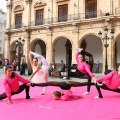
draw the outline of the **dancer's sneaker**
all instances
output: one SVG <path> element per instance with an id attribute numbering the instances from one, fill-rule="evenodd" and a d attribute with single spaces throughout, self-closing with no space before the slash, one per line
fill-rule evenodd
<path id="1" fill-rule="evenodd" d="M 45 95 L 45 93 L 39 93 L 39 95 Z"/>
<path id="2" fill-rule="evenodd" d="M 101 98 L 99 96 L 95 96 L 94 98 Z"/>
<path id="3" fill-rule="evenodd" d="M 31 96 L 27 96 L 26 99 L 33 99 L 35 98 Z"/>
<path id="4" fill-rule="evenodd" d="M 83 94 L 83 95 L 87 95 L 91 92 L 86 92 L 84 93 Z"/>
<path id="5" fill-rule="evenodd" d="M 103 98 L 103 96 L 96 96 L 93 98 Z"/>
<path id="6" fill-rule="evenodd" d="M 68 78 L 66 77 L 61 78 L 64 80 Z"/>
<path id="7" fill-rule="evenodd" d="M 103 86 L 103 83 L 96 82 L 97 85 L 99 86 Z"/>

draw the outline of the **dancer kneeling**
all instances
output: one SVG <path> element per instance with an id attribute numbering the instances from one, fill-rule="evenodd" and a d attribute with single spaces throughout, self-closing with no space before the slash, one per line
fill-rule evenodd
<path id="1" fill-rule="evenodd" d="M 62 91 L 60 92 L 61 91 L 57 91 L 53 92 L 53 99 L 55 100 L 62 99 L 60 100 L 64 100 L 67 101 L 65 100 L 75 99 L 75 100 L 80 98 L 80 96 L 74 95 L 72 94 L 71 87 L 76 87 L 90 85 L 95 85 L 95 83 L 83 82 L 79 83 L 81 82 L 68 81 L 64 82 L 48 81 L 50 82 L 42 83 L 31 83 L 31 85 L 32 87 L 37 86 L 43 87 L 46 86 L 56 86 L 60 87 Z"/>
<path id="2" fill-rule="evenodd" d="M 102 88 L 102 89 L 111 91 L 120 93 L 120 65 L 118 68 L 118 71 L 113 71 L 102 77 L 96 80 L 96 86 L 99 93 L 99 95 L 94 98 L 103 98 L 100 88 Z"/>
<path id="3" fill-rule="evenodd" d="M 16 73 L 12 71 L 12 66 L 7 66 L 5 69 L 6 75 L 3 80 L 4 85 L 5 89 L 6 92 L 1 94 L 0 96 L 0 100 L 7 98 L 8 98 L 8 102 L 6 103 L 11 104 L 12 103 L 11 96 L 17 94 L 21 93 L 25 88 L 26 92 L 26 99 L 30 99 L 29 92 L 29 86 L 25 85 L 28 83 L 30 83 L 30 81 L 26 79 L 25 79 Z M 19 86 L 19 81 L 23 83 L 25 83 Z"/>

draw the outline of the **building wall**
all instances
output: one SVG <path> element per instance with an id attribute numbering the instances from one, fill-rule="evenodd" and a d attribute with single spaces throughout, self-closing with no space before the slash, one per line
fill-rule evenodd
<path id="1" fill-rule="evenodd" d="M 4 58 L 3 57 L 4 45 L 4 32 L 6 28 L 6 13 L 1 10 L 3 9 L 0 9 L 0 59 Z"/>
<path id="2" fill-rule="evenodd" d="M 13 49 L 15 45 L 15 41 L 20 37 L 25 40 L 24 49 L 23 51 L 27 58 L 29 57 L 28 56 L 27 49 L 31 48 L 33 49 L 35 45 L 35 42 L 39 42 L 39 40 L 41 40 L 45 43 L 46 47 L 46 58 L 49 63 L 53 61 L 59 62 L 62 58 L 65 62 L 66 60 L 65 46 L 64 46 L 66 39 L 67 41 L 68 39 L 72 46 L 72 64 L 76 63 L 75 58 L 76 48 L 80 47 L 82 42 L 85 40 L 87 41 L 87 46 L 86 50 L 91 52 L 93 54 L 95 64 L 98 59 L 101 62 L 102 66 L 101 71 L 104 71 L 105 61 L 106 57 L 105 46 L 104 48 L 105 41 L 100 40 L 98 37 L 98 33 L 100 30 L 103 34 L 103 38 L 104 36 L 104 28 L 107 27 L 109 31 L 108 32 L 110 33 L 110 30 L 114 27 L 115 34 L 113 39 L 108 40 L 109 47 L 107 48 L 108 52 L 108 63 L 109 69 L 115 69 L 115 42 L 116 40 L 118 45 L 120 44 L 118 38 L 119 40 L 119 28 L 120 4 L 119 0 L 97 0 L 97 17 L 93 18 L 85 19 L 85 0 L 41 0 L 42 3 L 38 4 L 38 0 L 12 0 L 8 0 L 8 4 L 7 5 L 8 9 L 7 22 L 6 37 L 5 42 L 6 42 L 5 46 L 7 46 L 5 52 L 5 57 L 9 58 L 12 63 L 13 58 L 12 53 L 13 55 Z M 68 20 L 65 22 L 60 22 L 56 21 L 58 16 L 58 5 L 68 4 Z M 35 25 L 36 11 L 39 9 L 44 9 L 44 21 L 43 25 Z M 15 29 L 15 14 L 19 14 L 17 13 L 22 13 L 22 24 L 21 28 L 17 29 Z M 41 52 L 41 46 L 39 49 L 38 45 L 34 50 L 37 52 L 40 50 Z M 117 57 L 117 61 L 119 64 L 119 57 Z M 9 56 L 8 51 L 12 52 Z M 106 16 L 106 13 L 109 13 L 109 16 Z M 118 52 L 120 50 L 117 46 Z M 111 34 L 108 34 L 109 38 Z M 119 56 L 119 52 L 117 54 L 117 56 Z M 29 62 L 28 58 L 27 62 Z"/>

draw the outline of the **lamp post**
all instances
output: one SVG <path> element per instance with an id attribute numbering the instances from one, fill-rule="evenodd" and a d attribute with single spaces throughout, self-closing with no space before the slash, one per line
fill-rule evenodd
<path id="1" fill-rule="evenodd" d="M 16 40 L 16 44 L 18 48 L 18 52 L 17 50 L 18 54 L 18 71 L 20 71 L 20 65 L 22 53 L 23 46 L 25 41 L 24 39 L 18 38 L 18 40 Z"/>
<path id="2" fill-rule="evenodd" d="M 106 53 L 106 55 L 105 59 L 106 57 L 105 62 L 105 70 L 104 74 L 106 74 L 108 70 L 108 66 L 107 55 L 107 49 L 109 45 L 107 42 L 109 39 L 113 39 L 114 35 L 114 30 L 112 28 L 110 33 L 111 37 L 108 37 L 108 28 L 105 28 L 104 31 L 105 35 L 102 39 L 102 33 L 103 32 L 99 31 L 98 35 L 100 39 L 104 41 L 105 39 L 105 44 L 104 45 Z"/>

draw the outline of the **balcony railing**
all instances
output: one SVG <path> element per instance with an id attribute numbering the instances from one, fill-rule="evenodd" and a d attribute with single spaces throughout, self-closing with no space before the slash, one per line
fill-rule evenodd
<path id="1" fill-rule="evenodd" d="M 18 24 L 16 24 L 11 26 L 11 29 L 16 29 L 21 28 L 25 25 L 22 23 Z"/>
<path id="2" fill-rule="evenodd" d="M 120 6 L 119 8 L 115 8 L 115 15 L 120 15 Z"/>
<path id="3" fill-rule="evenodd" d="M 81 20 L 85 19 L 89 19 L 94 18 L 102 17 L 102 12 L 100 11 L 95 11 L 91 12 L 81 13 L 80 16 Z"/>
<path id="4" fill-rule="evenodd" d="M 65 22 L 80 21 L 87 19 L 95 18 L 102 17 L 102 12 L 100 11 L 95 11 L 93 12 L 82 13 L 67 15 L 69 16 L 64 16 L 52 18 L 43 19 L 42 21 L 42 19 L 39 21 L 33 21 L 31 22 L 31 26 L 35 26 L 47 24 L 51 24 Z M 23 27 L 23 24 L 17 24 L 14 26 L 12 26 L 12 29 L 15 29 Z"/>

